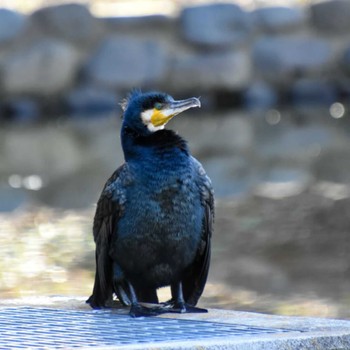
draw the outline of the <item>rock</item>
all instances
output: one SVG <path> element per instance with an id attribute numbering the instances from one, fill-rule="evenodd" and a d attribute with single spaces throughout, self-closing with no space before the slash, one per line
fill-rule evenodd
<path id="1" fill-rule="evenodd" d="M 78 68 L 79 58 L 79 53 L 70 45 L 60 41 L 43 39 L 28 47 L 23 48 L 6 57 L 0 66 L 0 71 L 2 72 L 3 86 L 4 91 L 9 94 L 35 94 L 44 96 L 58 93 L 71 85 L 74 80 Z"/>
<path id="2" fill-rule="evenodd" d="M 207 91 L 213 89 L 237 89 L 244 88 L 250 83 L 252 72 L 251 61 L 248 53 L 241 51 L 236 52 L 214 53 L 210 54 L 180 58 L 175 63 L 170 75 L 169 83 L 175 89 L 179 91 L 184 90 L 192 90 L 196 89 L 202 91 Z"/>
<path id="3" fill-rule="evenodd" d="M 85 68 L 85 75 L 93 82 L 107 87 L 114 88 L 129 89 L 145 85 L 155 85 L 162 81 L 165 77 L 168 57 L 166 49 L 155 41 L 136 39 L 132 37 L 115 38 L 111 37 L 104 41 Z"/>
<path id="4" fill-rule="evenodd" d="M 251 109 L 266 109 L 276 105 L 278 101 L 278 97 L 275 90 L 267 84 L 261 81 L 255 82 L 246 89 L 243 94 L 243 102 L 246 108 Z"/>
<path id="5" fill-rule="evenodd" d="M 183 36 L 190 43 L 202 46 L 217 47 L 230 47 L 235 44 L 242 43 L 246 38 L 250 30 L 250 23 L 248 14 L 241 9 L 238 5 L 232 4 L 225 4 L 212 4 L 186 8 L 182 11 L 180 19 Z"/>
<path id="6" fill-rule="evenodd" d="M 28 22 L 27 18 L 19 13 L 4 8 L 0 8 L 0 45 L 5 44 L 11 41 L 17 37 L 23 32 L 26 27 Z"/>
<path id="7" fill-rule="evenodd" d="M 176 19 L 168 16 L 162 15 L 144 15 L 146 16 L 128 17 L 109 17 L 101 19 L 105 25 L 107 29 L 114 32 L 121 31 L 131 31 L 140 30 L 144 31 L 155 30 L 159 32 L 163 33 L 168 30 L 173 30 L 176 23 Z"/>
<path id="8" fill-rule="evenodd" d="M 321 31 L 347 34 L 350 29 L 350 2 L 347 0 L 333 0 L 329 1 L 317 2 L 310 6 L 311 19 L 315 27 Z"/>
<path id="9" fill-rule="evenodd" d="M 305 12 L 299 8 L 292 8 L 280 6 L 269 7 L 259 8 L 252 13 L 253 20 L 255 25 L 260 29 L 267 32 L 274 32 L 278 33 L 287 31 L 296 30 L 305 26 L 307 19 Z"/>
<path id="10" fill-rule="evenodd" d="M 48 33 L 59 38 L 70 41 L 76 45 L 89 45 L 95 42 L 99 37 L 102 31 L 102 27 L 99 20 L 93 17 L 89 11 L 85 6 L 78 4 L 73 3 L 69 4 L 65 4 L 43 8 L 33 13 L 32 20 L 43 32 Z"/>
<path id="11" fill-rule="evenodd" d="M 98 88 L 93 86 L 84 86 L 73 89 L 69 92 L 65 98 L 65 102 L 68 108 L 68 113 L 75 115 L 83 116 L 104 113 L 112 111 L 117 109 L 117 104 L 121 99 L 116 94 L 109 90 L 105 89 Z"/>
<path id="12" fill-rule="evenodd" d="M 335 88 L 328 83 L 319 80 L 313 79 L 299 79 L 292 85 L 290 93 L 291 93 L 291 99 L 294 104 L 298 106 L 302 105 L 307 106 L 314 105 L 322 105 L 329 106 L 337 100 L 337 94 Z"/>
<path id="13" fill-rule="evenodd" d="M 326 70 L 331 66 L 332 58 L 330 43 L 324 40 L 315 38 L 293 37 L 266 37 L 259 40 L 255 45 L 253 52 L 254 61 L 257 69 L 266 78 L 279 83 L 283 83 L 287 82 L 289 78 L 303 74 L 313 73 Z"/>

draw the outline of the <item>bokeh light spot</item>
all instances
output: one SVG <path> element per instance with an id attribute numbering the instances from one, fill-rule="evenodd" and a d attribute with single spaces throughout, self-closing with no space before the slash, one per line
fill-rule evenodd
<path id="1" fill-rule="evenodd" d="M 345 108 L 343 104 L 339 102 L 334 102 L 330 107 L 330 114 L 333 118 L 338 119 L 343 117 L 345 113 Z"/>
<path id="2" fill-rule="evenodd" d="M 274 109 L 270 109 L 266 114 L 265 119 L 267 123 L 271 125 L 275 125 L 279 123 L 281 120 L 281 114 L 278 110 Z"/>

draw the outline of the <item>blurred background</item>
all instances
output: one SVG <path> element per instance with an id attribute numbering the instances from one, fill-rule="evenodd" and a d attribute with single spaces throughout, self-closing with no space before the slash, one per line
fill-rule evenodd
<path id="1" fill-rule="evenodd" d="M 0 299 L 7 299 L 55 295 L 88 296 L 92 288 L 94 273 L 94 246 L 91 230 L 96 201 L 107 178 L 123 161 L 119 136 L 121 110 L 118 103 L 132 87 L 165 90 L 177 99 L 201 95 L 202 108 L 175 118 L 169 125 L 188 140 L 193 154 L 202 162 L 213 182 L 216 193 L 216 218 L 212 264 L 208 284 L 201 301 L 201 306 L 283 314 L 350 318 L 350 138 L 350 0 L 294 1 L 243 0 L 219 2 L 180 0 L 116 1 L 0 0 Z"/>

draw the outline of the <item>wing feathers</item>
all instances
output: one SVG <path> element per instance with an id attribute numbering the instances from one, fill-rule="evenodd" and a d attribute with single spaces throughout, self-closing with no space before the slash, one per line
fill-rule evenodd
<path id="1" fill-rule="evenodd" d="M 116 222 L 122 214 L 123 207 L 122 203 L 117 196 L 114 196 L 114 192 L 118 190 L 118 180 L 122 171 L 123 171 L 124 166 L 117 169 L 107 182 L 98 201 L 93 226 L 93 233 L 96 246 L 96 268 L 95 281 L 92 295 L 87 301 L 93 308 L 104 307 L 108 301 L 112 299 L 112 295 L 114 291 L 113 276 L 113 262 L 109 255 L 110 241 L 115 229 L 115 224 Z"/>
<path id="2" fill-rule="evenodd" d="M 182 282 L 185 301 L 190 305 L 195 306 L 203 292 L 206 283 L 209 270 L 211 250 L 211 238 L 213 229 L 214 211 L 214 195 L 210 180 L 205 173 L 200 163 L 194 160 L 197 165 L 198 173 L 202 180 L 201 188 L 202 192 L 202 198 L 204 209 L 202 236 L 202 242 L 201 246 L 198 250 L 196 258 L 194 262 L 187 272 L 185 277 Z"/>

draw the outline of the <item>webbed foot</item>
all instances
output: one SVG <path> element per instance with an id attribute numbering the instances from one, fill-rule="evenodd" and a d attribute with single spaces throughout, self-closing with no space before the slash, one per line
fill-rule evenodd
<path id="1" fill-rule="evenodd" d="M 186 307 L 186 311 L 184 312 L 189 313 L 208 313 L 208 310 L 206 309 L 193 306 L 188 305 L 187 303 L 185 306 Z"/>
<path id="2" fill-rule="evenodd" d="M 162 312 L 162 308 L 154 307 L 156 308 L 146 307 L 139 304 L 132 304 L 129 314 L 130 316 L 135 318 L 138 317 L 145 317 L 156 316 L 165 312 Z"/>
<path id="3" fill-rule="evenodd" d="M 208 312 L 208 310 L 186 304 L 187 303 L 174 303 L 173 306 L 167 309 L 168 311 L 166 312 L 172 312 L 181 314 L 190 313 L 203 313 Z"/>
<path id="4" fill-rule="evenodd" d="M 167 313 L 165 312 L 174 313 L 206 313 L 209 311 L 206 309 L 197 307 L 181 302 L 176 302 L 172 300 L 169 301 L 163 304 L 164 306 L 162 309 L 162 313 Z"/>

